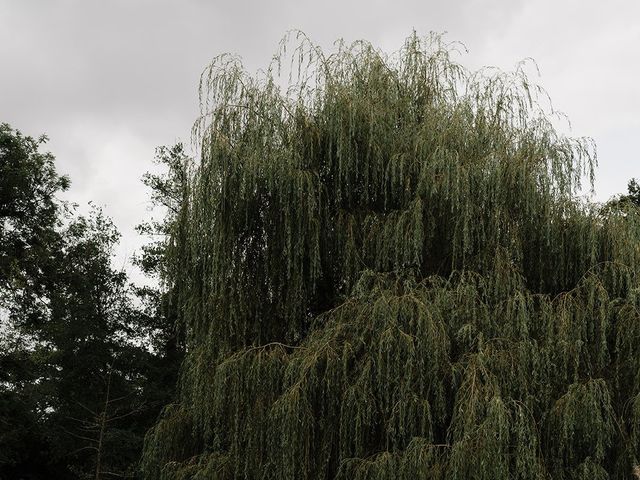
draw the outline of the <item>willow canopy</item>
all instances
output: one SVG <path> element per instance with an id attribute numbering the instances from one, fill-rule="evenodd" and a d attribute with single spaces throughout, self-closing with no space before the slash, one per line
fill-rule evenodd
<path id="1" fill-rule="evenodd" d="M 511 74 L 487 70 L 472 73 L 453 61 L 456 45 L 445 44 L 440 36 L 410 36 L 397 54 L 385 55 L 366 42 L 336 43 L 334 54 L 327 55 L 300 34 L 291 34 L 266 71 L 250 77 L 236 57 L 219 56 L 203 74 L 201 85 L 202 116 L 193 129 L 200 146 L 199 161 L 188 168 L 167 244 L 165 283 L 179 312 L 187 343 L 178 403 L 169 406 L 146 440 L 143 469 L 148 479 L 466 479 L 628 479 L 640 458 L 640 214 L 631 204 L 608 207 L 581 200 L 578 193 L 592 182 L 596 155 L 589 140 L 568 138 L 556 131 L 543 91 L 530 82 L 521 67 Z"/>

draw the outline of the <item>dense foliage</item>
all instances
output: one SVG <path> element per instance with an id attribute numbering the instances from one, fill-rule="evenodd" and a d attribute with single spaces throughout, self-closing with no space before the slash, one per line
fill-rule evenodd
<path id="1" fill-rule="evenodd" d="M 0 479 L 65 479 L 131 477 L 136 476 L 144 434 L 156 418 L 161 407 L 171 399 L 178 360 L 155 347 L 167 335 L 163 329 L 168 322 L 155 297 L 146 295 L 147 303 L 138 302 L 125 273 L 112 266 L 113 250 L 120 236 L 112 223 L 96 208 L 87 216 L 79 216 L 56 197 L 68 186 L 68 180 L 56 173 L 53 155 L 40 152 L 44 138 L 37 141 L 3 124 L 0 128 Z"/>
<path id="2" fill-rule="evenodd" d="M 636 179 L 631 179 L 628 184 L 628 194 L 622 196 L 622 199 L 633 203 L 640 208 L 640 185 Z"/>
<path id="3" fill-rule="evenodd" d="M 147 479 L 537 479 L 628 478 L 640 457 L 640 215 L 629 201 L 610 209 L 578 199 L 583 178 L 592 181 L 596 155 L 588 140 L 567 138 L 556 131 L 545 112 L 544 94 L 523 73 L 469 72 L 451 59 L 456 47 L 412 35 L 398 54 L 387 57 L 366 43 L 342 44 L 329 56 L 299 35 L 293 54 L 286 55 L 287 42 L 263 75 L 250 77 L 235 57 L 219 56 L 203 76 L 201 91 L 203 113 L 193 132 L 202 147 L 198 164 L 182 166 L 180 195 L 166 245 L 164 279 L 187 342 L 181 374 L 179 401 L 167 407 L 146 441 L 142 468 Z M 291 59 L 288 88 L 284 91 L 277 76 Z"/>
<path id="4" fill-rule="evenodd" d="M 58 175 L 55 169 L 53 156 L 39 151 L 40 146 L 47 140 L 44 136 L 36 140 L 12 129 L 8 124 L 0 124 L 0 289 L 20 294 L 18 298 L 24 303 L 32 303 L 43 287 L 44 277 L 51 264 L 49 259 L 51 251 L 60 239 L 54 227 L 59 226 L 61 204 L 56 200 L 56 194 L 67 189 L 69 183 L 66 177 Z"/>

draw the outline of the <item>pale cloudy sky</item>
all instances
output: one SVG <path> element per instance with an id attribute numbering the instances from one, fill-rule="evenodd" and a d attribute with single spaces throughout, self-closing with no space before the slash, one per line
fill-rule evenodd
<path id="1" fill-rule="evenodd" d="M 599 167 L 595 195 L 600 201 L 625 190 L 629 177 L 640 177 L 640 87 L 640 0 L 468 0 L 324 1 L 289 0 L 0 0 L 0 119 L 33 136 L 45 133 L 51 138 L 48 148 L 57 156 L 59 171 L 69 174 L 73 184 L 66 198 L 82 205 L 92 199 L 112 217 L 124 236 L 117 257 L 122 265 L 141 243 L 132 227 L 147 215 L 147 194 L 139 179 L 152 165 L 155 147 L 189 140 L 189 131 L 198 111 L 197 84 L 201 71 L 217 53 L 239 53 L 249 71 L 266 66 L 286 30 L 301 29 L 320 46 L 328 49 L 338 37 L 349 41 L 365 38 L 385 51 L 396 51 L 414 28 L 418 33 L 447 32 L 445 39 L 464 42 L 470 52 L 459 60 L 472 69 L 490 64 L 510 71 L 524 57 L 534 57 L 541 71 L 540 83 L 548 90 L 556 108 L 570 116 L 573 135 L 593 137 L 598 145 Z"/>

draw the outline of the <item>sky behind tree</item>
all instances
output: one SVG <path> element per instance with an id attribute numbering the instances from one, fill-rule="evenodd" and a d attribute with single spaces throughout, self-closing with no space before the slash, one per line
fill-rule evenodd
<path id="1" fill-rule="evenodd" d="M 386 52 L 396 51 L 410 33 L 446 32 L 445 40 L 462 42 L 470 50 L 458 60 L 472 70 L 488 65 L 511 71 L 519 61 L 531 56 L 537 63 L 541 76 L 535 79 L 549 92 L 555 108 L 566 113 L 571 121 L 571 135 L 593 137 L 597 145 L 599 162 L 595 200 L 604 200 L 625 190 L 628 179 L 640 175 L 640 161 L 636 143 L 640 135 L 640 91 L 636 85 L 640 72 L 640 2 L 627 0 L 593 1 L 566 0 L 526 2 L 522 0 L 465 0 L 445 2 L 403 0 L 335 1 L 311 2 L 304 0 L 263 1 L 145 0 L 0 0 L 0 119 L 30 135 L 45 133 L 51 138 L 47 148 L 57 157 L 59 171 L 71 175 L 72 185 L 65 198 L 84 206 L 90 199 L 102 206 L 124 235 L 117 258 L 123 265 L 142 242 L 132 227 L 148 214 L 148 195 L 139 178 L 153 167 L 154 148 L 181 140 L 189 145 L 191 127 L 198 113 L 197 85 L 200 73 L 215 55 L 225 52 L 240 54 L 249 73 L 267 65 L 287 29 L 302 29 L 312 41 L 329 50 L 337 37 L 350 41 L 364 38 Z"/>

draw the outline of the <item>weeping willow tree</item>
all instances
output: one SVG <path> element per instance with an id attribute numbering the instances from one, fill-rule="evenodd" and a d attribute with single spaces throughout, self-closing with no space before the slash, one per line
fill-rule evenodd
<path id="1" fill-rule="evenodd" d="M 287 38 L 267 70 L 251 77 L 236 57 L 219 56 L 203 74 L 200 92 L 203 113 L 193 130 L 200 147 L 199 161 L 190 168 L 168 242 L 165 283 L 178 310 L 187 345 L 178 403 L 169 406 L 147 437 L 142 467 L 147 479 L 173 479 L 590 479 L 629 478 L 640 457 L 640 214 L 630 203 L 608 209 L 581 199 L 579 192 L 594 181 L 595 151 L 589 140 L 568 138 L 557 131 L 544 92 L 529 81 L 522 67 L 511 73 L 466 70 L 452 59 L 458 49 L 438 36 L 410 36 L 399 52 L 387 56 L 365 42 L 339 43 L 329 56 L 299 33 Z"/>

